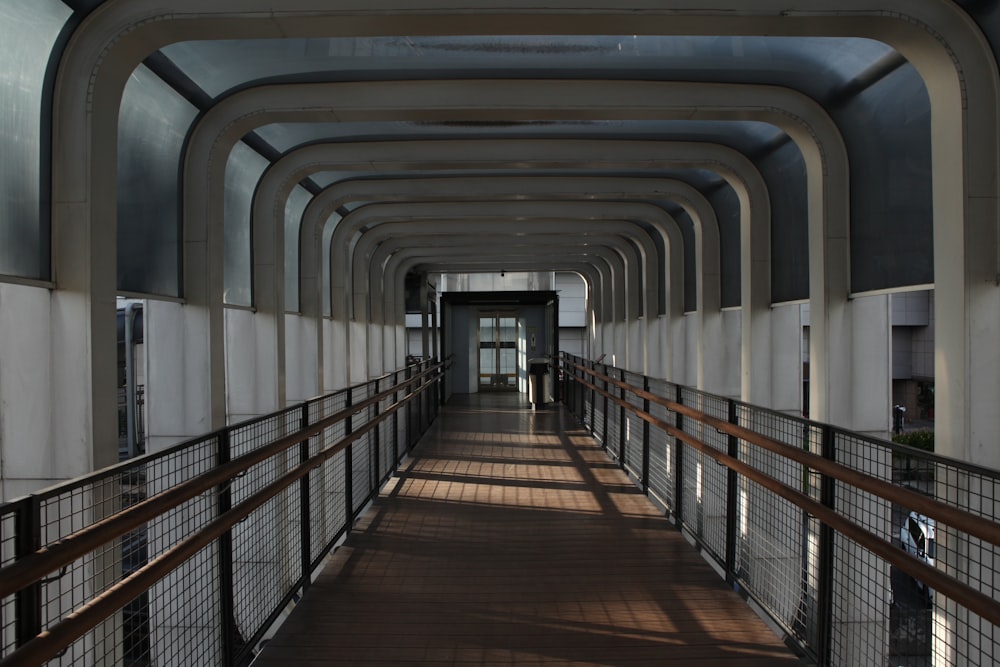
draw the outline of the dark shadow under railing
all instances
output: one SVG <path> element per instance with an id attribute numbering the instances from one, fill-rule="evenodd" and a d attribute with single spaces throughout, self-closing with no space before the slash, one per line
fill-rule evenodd
<path id="1" fill-rule="evenodd" d="M 0 506 L 0 542 L 3 546 L 0 579 L 3 616 L 1 666 L 37 665 L 59 655 L 63 664 L 111 661 L 136 667 L 161 663 L 244 665 L 275 620 L 308 587 L 315 570 L 438 414 L 442 363 L 426 360 L 361 384 L 149 454 Z M 261 560 L 279 572 L 260 569 Z"/>

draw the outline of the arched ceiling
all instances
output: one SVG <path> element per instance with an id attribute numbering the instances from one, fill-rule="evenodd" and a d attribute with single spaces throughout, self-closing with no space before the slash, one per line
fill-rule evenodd
<path id="1" fill-rule="evenodd" d="M 121 94 L 117 150 L 119 290 L 145 294 L 184 295 L 182 201 L 189 195 L 180 174 L 201 168 L 191 164 L 190 143 L 200 123 L 229 100 L 269 88 L 290 91 L 282 105 L 261 102 L 260 122 L 251 123 L 227 158 L 224 211 L 214 223 L 225 226 L 227 300 L 239 306 L 253 304 L 253 196 L 273 165 L 312 146 L 422 146 L 426 163 L 394 162 L 389 158 L 370 168 L 331 165 L 304 172 L 292 192 L 282 191 L 272 207 L 285 212 L 286 296 L 298 293 L 294 274 L 299 226 L 311 200 L 360 180 L 423 182 L 434 178 L 433 196 L 416 193 L 413 203 L 467 201 L 467 177 L 501 182 L 538 177 L 539 184 L 567 179 L 656 179 L 689 187 L 710 205 L 721 237 L 713 251 L 721 265 L 721 296 L 713 301 L 724 307 L 740 305 L 748 269 L 740 248 L 746 233 L 747 202 L 733 188 L 731 176 L 710 163 L 687 159 L 672 164 L 651 147 L 687 144 L 693 152 L 717 145 L 744 157 L 764 182 L 769 214 L 766 246 L 771 302 L 802 300 L 809 296 L 810 218 L 815 217 L 816 188 L 810 180 L 810 155 L 775 115 L 793 115 L 786 101 L 793 94 L 815 103 L 839 134 L 849 162 L 850 289 L 855 292 L 932 284 L 931 98 L 920 70 L 897 49 L 887 27 L 884 41 L 877 30 L 769 31 L 762 22 L 763 9 L 747 6 L 747 22 L 731 12 L 719 34 L 698 34 L 690 25 L 672 34 L 669 22 L 652 23 L 646 34 L 618 34 L 609 20 L 606 34 L 596 34 L 593 21 L 573 28 L 578 18 L 568 13 L 560 35 L 526 22 L 520 35 L 508 23 L 464 35 L 449 25 L 435 35 L 423 16 L 419 29 L 408 35 L 400 18 L 391 29 L 358 21 L 356 35 L 346 28 L 324 33 L 325 11 L 365 13 L 346 3 L 317 4 L 315 28 L 298 34 L 276 20 L 272 29 L 245 28 L 257 16 L 161 12 L 164 26 Z M 301 85 L 356 82 L 453 82 L 459 99 L 465 90 L 471 104 L 457 106 L 452 98 L 434 110 L 434 99 L 423 98 L 412 113 L 399 113 L 408 107 L 407 85 L 385 99 L 385 110 L 339 115 L 336 88 L 329 88 L 331 109 L 325 118 L 295 105 Z M 697 104 L 684 113 L 623 114 L 615 110 L 616 86 L 624 83 L 699 83 L 717 87 L 739 108 L 746 86 L 775 90 L 770 110 L 758 104 L 738 114 Z M 440 145 L 648 143 L 657 160 L 606 162 L 592 156 L 550 164 L 537 160 L 436 161 Z M 61 38 L 51 45 L 51 70 L 69 68 L 59 57 L 75 41 L 118 39 L 93 28 L 129 4 L 118 0 L 47 0 L 72 11 Z M 690 217 L 687 203 L 673 195 L 635 190 L 626 195 L 594 198 L 648 204 L 672 215 L 684 237 L 685 289 L 692 302 L 699 273 L 691 267 L 705 260 L 697 255 L 699 221 Z M 537 108 L 538 82 L 551 87 L 553 97 L 584 85 L 607 99 L 607 107 Z M 966 17 L 995 47 L 1000 21 L 989 3 L 960 2 Z M 489 86 L 506 86 L 510 108 L 524 107 L 520 115 L 469 109 Z M 392 195 L 379 200 L 378 189 L 339 203 L 335 216 L 355 215 L 360 209 L 407 200 Z M 813 162 L 811 179 L 823 179 L 827 165 Z M 533 188 L 524 198 L 562 200 Z M 495 244 L 495 267 L 504 265 L 504 244 Z M 659 260 L 667 262 L 666 239 L 658 238 Z M 286 38 L 262 37 L 277 30 L 294 33 Z M 153 10 L 135 9 L 137 16 L 156 16 Z M 483 191 L 476 210 L 492 199 Z M 951 3 L 922 0 L 921 7 Z"/>

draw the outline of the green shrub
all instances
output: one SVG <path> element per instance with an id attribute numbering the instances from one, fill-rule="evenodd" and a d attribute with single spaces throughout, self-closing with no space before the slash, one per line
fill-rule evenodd
<path id="1" fill-rule="evenodd" d="M 895 435 L 891 438 L 893 442 L 932 452 L 934 451 L 934 434 L 933 430 L 917 430 Z"/>

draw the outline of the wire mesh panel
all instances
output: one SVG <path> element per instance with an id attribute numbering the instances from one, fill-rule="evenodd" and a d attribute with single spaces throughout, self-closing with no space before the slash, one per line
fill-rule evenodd
<path id="1" fill-rule="evenodd" d="M 347 524 L 346 475 L 345 452 L 339 452 L 310 474 L 310 491 L 312 502 L 310 507 L 311 529 L 311 560 L 316 563 L 336 539 Z M 338 393 L 318 399 L 310 404 L 310 423 L 315 423 L 322 419 L 336 414 L 345 409 L 347 402 L 347 392 Z M 346 423 L 339 421 L 324 429 L 321 435 L 312 446 L 318 450 L 332 448 L 346 436 Z"/>
<path id="2" fill-rule="evenodd" d="M 838 664 L 886 664 L 889 659 L 890 607 L 892 600 L 891 574 L 889 564 L 862 546 L 838 535 L 834 546 L 833 607 L 833 655 Z M 883 540 L 892 540 L 893 508 L 890 502 L 848 484 L 836 482 L 836 511 Z M 836 462 L 876 478 L 892 481 L 892 458 L 890 449 L 860 436 L 837 433 L 835 437 Z"/>
<path id="3" fill-rule="evenodd" d="M 296 537 L 300 532 L 301 512 L 298 489 L 297 484 L 284 490 L 231 529 L 232 593 L 236 637 L 235 642 L 240 645 L 260 632 L 268 625 L 270 614 L 296 585 L 301 577 L 301 540 Z M 301 426 L 301 409 L 289 409 L 232 429 L 230 433 L 231 453 L 235 458 L 297 431 Z M 294 446 L 253 466 L 231 483 L 231 497 L 233 506 L 243 502 L 299 464 L 301 455 L 300 447 Z"/>
<path id="4" fill-rule="evenodd" d="M 668 436 L 665 430 L 650 425 L 649 477 L 648 482 L 650 492 L 670 511 L 674 511 L 675 483 L 674 466 L 674 439 Z M 665 398 L 674 396 L 674 385 L 662 380 L 649 379 L 649 392 Z M 650 412 L 653 416 L 667 423 L 673 423 L 673 414 L 667 408 L 656 403 L 651 403 Z"/>
<path id="5" fill-rule="evenodd" d="M 219 572 L 214 547 L 202 551 L 127 607 L 123 616 L 126 656 L 141 665 L 146 657 L 151 665 L 179 651 L 192 658 L 203 652 L 208 656 L 221 650 L 221 629 L 218 625 Z M 218 507 L 214 490 L 210 490 L 130 532 L 122 540 L 123 576 L 139 568 L 149 559 L 155 558 L 192 533 L 202 528 L 218 514 Z M 221 443 L 216 437 L 167 456 L 161 457 L 140 468 L 129 468 L 130 474 L 122 474 L 123 490 L 132 487 L 126 494 L 137 502 L 147 495 L 153 496 L 209 471 L 217 464 Z M 181 639 L 187 648 L 177 648 L 170 644 Z"/>
<path id="6" fill-rule="evenodd" d="M 17 555 L 17 530 L 18 508 L 12 504 L 3 507 L 3 511 L 0 515 L 0 567 L 5 567 L 13 563 Z M 4 657 L 13 651 L 16 646 L 16 599 L 14 594 L 3 598 L 0 608 L 0 657 Z M 23 508 L 27 503 L 20 503 Z"/>
<path id="7" fill-rule="evenodd" d="M 340 452 L 329 459 L 319 468 L 310 473 L 310 515 L 311 523 L 310 556 L 314 566 L 321 559 L 346 528 L 347 518 L 345 491 L 345 452 Z"/>
<path id="8" fill-rule="evenodd" d="M 643 479 L 643 434 L 645 421 L 631 411 L 626 411 L 626 419 L 623 425 L 625 432 L 625 453 L 626 469 L 638 479 Z M 625 372 L 623 376 L 624 380 L 632 386 L 640 388 L 644 387 L 644 379 L 642 375 Z M 627 392 L 625 397 L 629 404 L 638 410 L 642 410 L 644 406 L 643 400 L 631 392 Z"/>
<path id="9" fill-rule="evenodd" d="M 580 403 L 583 414 L 582 422 L 590 428 L 593 435 L 599 440 L 601 431 L 598 427 L 597 422 L 597 412 L 596 408 L 598 404 L 596 397 L 596 392 L 589 388 L 581 385 L 581 399 Z M 592 383 L 595 383 L 594 377 L 586 375 L 581 369 L 580 373 L 582 378 Z M 601 405 L 603 405 L 603 399 L 601 399 Z"/>
<path id="10" fill-rule="evenodd" d="M 395 467 L 393 443 L 393 431 L 394 425 L 392 417 L 388 417 L 382 421 L 378 427 L 380 452 L 379 455 L 379 480 L 385 480 Z M 384 415 L 392 404 L 392 397 L 390 396 L 379 402 L 378 410 L 380 414 Z M 380 386 L 380 388 L 386 384 L 384 381 Z"/>
<path id="11" fill-rule="evenodd" d="M 925 560 L 930 559 L 940 568 L 997 600 L 1000 586 L 1000 548 L 941 522 L 922 521 L 908 511 L 904 526 L 900 531 L 900 540 L 908 533 L 924 532 L 925 545 L 921 556 L 919 533 L 908 541 L 909 550 Z M 920 583 L 934 614 L 932 656 L 937 663 L 951 662 L 986 665 L 1000 654 L 1000 631 L 993 625 Z M 997 521 L 1000 508 L 1000 483 L 996 472 L 969 467 L 959 467 L 950 462 L 934 460 L 934 488 L 937 496 L 975 515 Z"/>
<path id="12" fill-rule="evenodd" d="M 205 594 L 186 589 L 184 580 L 192 577 L 183 568 L 175 574 L 180 586 L 166 584 L 153 589 L 128 604 L 70 646 L 49 664 L 58 665 L 83 664 L 101 661 L 105 656 L 118 654 L 138 664 L 148 663 L 167 648 L 178 627 L 184 627 L 189 643 L 196 643 L 202 655 L 211 655 L 219 637 L 215 607 L 218 593 L 217 570 L 210 562 L 195 576 L 204 586 Z M 214 467 L 219 443 L 212 437 L 179 450 L 141 459 L 112 471 L 40 496 L 38 519 L 40 546 L 52 546 L 72 533 L 205 472 Z M 41 628 L 49 628 L 74 610 L 128 576 L 216 516 L 214 493 L 204 493 L 72 562 L 41 585 Z M 195 556 L 183 567 L 188 567 L 210 548 Z M 178 609 L 184 609 L 184 620 L 178 619 Z"/>
<path id="13" fill-rule="evenodd" d="M 606 440 L 605 445 L 609 454 L 617 460 L 620 458 L 621 416 L 621 407 L 609 399 L 607 402 L 607 408 L 604 416 L 606 423 Z M 614 394 L 619 394 L 618 390 L 612 387 L 609 391 Z"/>
<path id="14" fill-rule="evenodd" d="M 991 664 L 1000 653 L 1000 637 L 995 626 L 934 590 L 918 577 L 913 577 L 896 567 L 883 565 L 888 569 L 888 590 L 868 602 L 876 610 L 866 609 L 871 615 L 880 612 L 887 594 L 890 602 L 887 614 L 889 659 L 896 664 Z M 837 431 L 838 458 L 852 461 L 852 467 L 875 469 L 879 477 L 911 492 L 937 499 L 976 516 L 996 521 L 1000 496 L 1000 483 L 997 472 L 946 459 L 915 449 Z M 998 547 L 967 534 L 945 523 L 928 517 L 906 505 L 883 502 L 878 507 L 889 516 L 868 529 L 878 530 L 888 523 L 888 539 L 918 561 L 937 568 L 995 599 L 999 596 Z M 845 558 L 853 555 L 852 547 L 844 546 Z M 848 509 L 861 511 L 856 500 Z M 869 647 L 865 650 L 873 651 L 880 647 Z"/>
<path id="15" fill-rule="evenodd" d="M 246 520 L 235 525 L 232 530 L 233 600 L 238 642 L 253 637 L 266 628 L 271 614 L 291 592 L 297 588 L 302 577 L 300 510 L 298 487 L 293 485 L 280 493 L 249 515 Z"/>
<path id="16" fill-rule="evenodd" d="M 738 522 L 735 570 L 741 582 L 768 611 L 805 644 L 815 648 L 818 644 L 819 553 L 818 548 L 820 522 L 795 505 L 756 483 L 741 476 L 738 488 L 739 498 L 737 504 Z M 821 430 L 803 420 L 741 404 L 738 413 L 739 424 L 780 443 L 817 454 L 821 453 Z M 740 440 L 739 457 L 742 462 L 778 481 L 817 500 L 821 498 L 820 479 L 818 474 L 782 455 Z"/>
<path id="17" fill-rule="evenodd" d="M 409 441 L 408 421 L 407 416 L 409 408 L 405 405 L 398 409 L 394 415 L 397 436 L 396 449 L 399 461 L 406 454 L 407 448 L 407 444 Z M 402 401 L 405 396 L 405 392 L 399 392 L 397 395 L 397 402 Z"/>
<path id="18" fill-rule="evenodd" d="M 565 366 L 564 374 L 567 380 L 568 395 L 571 402 L 573 412 L 577 419 L 581 424 L 585 424 L 589 418 L 589 403 L 584 399 L 589 393 L 581 383 L 576 381 L 575 378 L 584 378 L 584 372 L 571 364 L 582 364 L 583 360 L 578 357 L 570 355 L 568 358 L 571 363 Z"/>
<path id="19" fill-rule="evenodd" d="M 721 561 L 725 560 L 726 544 L 727 468 L 715 462 L 712 458 L 686 446 L 683 458 L 683 520 L 685 525 L 714 556 Z M 684 404 L 723 420 L 728 420 L 729 403 L 727 399 L 685 388 L 682 394 Z M 692 419 L 684 419 L 684 430 L 707 445 L 724 453 L 728 451 L 728 436 Z"/>
<path id="20" fill-rule="evenodd" d="M 593 392 L 591 399 L 593 403 L 592 420 L 592 433 L 594 438 L 603 445 L 608 445 L 605 441 L 605 423 L 607 416 L 605 413 L 606 400 L 604 396 L 597 392 Z M 604 381 L 591 377 L 591 382 L 600 388 L 604 388 Z M 609 369 L 606 367 L 595 367 L 595 370 L 600 373 L 606 375 Z"/>
<path id="21" fill-rule="evenodd" d="M 352 512 L 358 512 L 365 504 L 373 487 L 372 477 L 373 473 L 372 466 L 373 452 L 370 445 L 371 433 L 366 433 L 355 440 L 351 448 L 352 496 Z M 369 397 L 368 385 L 354 388 L 352 395 L 352 405 L 360 403 Z M 353 427 L 359 429 L 364 423 L 367 410 L 352 418 L 352 422 L 357 422 Z"/>

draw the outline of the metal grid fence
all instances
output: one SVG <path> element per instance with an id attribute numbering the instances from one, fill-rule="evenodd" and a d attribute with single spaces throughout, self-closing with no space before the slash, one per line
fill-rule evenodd
<path id="1" fill-rule="evenodd" d="M 642 376 L 619 371 L 563 354 L 566 394 L 576 416 L 601 441 L 605 401 L 610 415 L 627 403 L 629 434 L 626 461 L 631 471 L 636 456 L 648 457 L 648 476 L 638 481 L 723 570 L 732 585 L 763 608 L 807 657 L 822 665 L 864 665 L 993 664 L 1000 651 L 1000 539 L 996 530 L 1000 511 L 1000 473 L 907 447 Z M 642 422 L 644 451 L 638 455 L 631 446 L 637 418 Z M 590 402 L 597 407 L 595 420 L 588 421 Z M 612 440 L 607 437 L 609 455 L 618 456 Z"/>
<path id="2" fill-rule="evenodd" d="M 644 421 L 634 412 L 625 410 L 624 433 L 624 468 L 641 483 L 646 484 L 646 475 L 643 468 L 645 460 L 644 447 Z M 627 383 L 633 386 L 644 386 L 644 377 L 635 373 L 622 372 L 622 379 Z M 624 399 L 635 409 L 642 410 L 644 406 L 644 401 L 633 393 L 625 392 Z"/>
<path id="3" fill-rule="evenodd" d="M 649 454 L 648 487 L 650 495 L 654 497 L 670 512 L 674 512 L 676 492 L 674 470 L 675 448 L 674 440 L 662 429 L 645 427 L 649 435 Z M 665 396 L 673 390 L 673 385 L 662 380 L 651 380 L 649 382 L 649 391 L 657 395 Z M 667 421 L 670 416 L 667 409 L 661 405 L 654 403 L 650 405 L 650 413 L 659 420 Z"/>
<path id="4" fill-rule="evenodd" d="M 439 365 L 429 360 L 397 373 L 218 431 L 0 506 L 0 584 L 3 588 L 0 665 L 9 659 L 56 665 L 120 664 L 135 667 L 150 665 L 246 665 L 256 646 L 287 605 L 308 586 L 311 574 L 416 440 L 437 415 L 438 401 L 427 396 L 440 380 Z M 104 521 L 126 527 L 106 538 L 95 536 Z M 344 448 L 351 433 L 381 418 L 385 420 Z M 69 615 L 83 611 L 89 625 L 81 630 Z M 53 639 L 37 637 L 45 631 L 67 639 L 55 649 Z M 371 404 L 350 415 L 348 406 L 371 398 Z M 41 572 L 25 579 L 19 574 L 25 567 Z M 47 564 L 46 556 L 60 559 L 52 571 Z M 396 387 L 413 376 L 414 386 Z"/>

